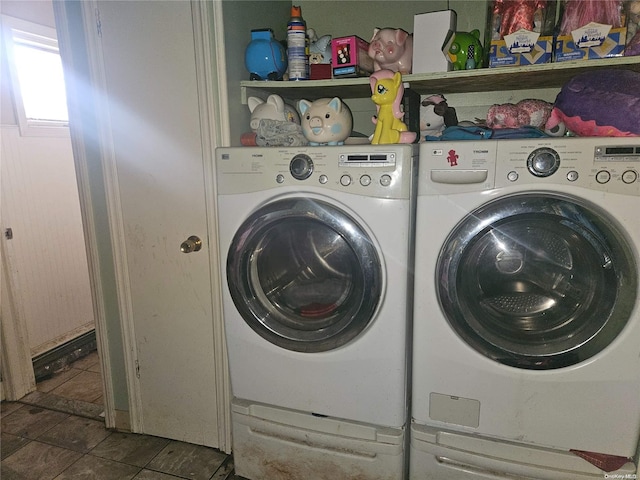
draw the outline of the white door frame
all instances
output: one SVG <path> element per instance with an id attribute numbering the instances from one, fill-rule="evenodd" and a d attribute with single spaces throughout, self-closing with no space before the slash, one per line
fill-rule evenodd
<path id="1" fill-rule="evenodd" d="M 128 312 L 127 291 L 125 263 L 121 256 L 123 250 L 117 243 L 122 226 L 121 211 L 119 203 L 118 188 L 110 130 L 108 111 L 105 100 L 97 94 L 105 82 L 100 44 L 96 35 L 95 4 L 92 0 L 79 4 L 83 16 L 81 26 L 73 13 L 67 13 L 68 2 L 53 2 L 60 50 L 66 73 L 84 69 L 75 62 L 87 61 L 87 84 L 83 83 L 82 74 L 66 75 L 67 97 L 69 106 L 70 118 L 79 118 L 82 125 L 75 125 L 71 122 L 71 135 L 85 236 L 96 325 L 96 337 L 100 354 L 104 394 L 105 420 L 107 428 L 121 428 L 138 414 L 131 396 L 135 393 L 129 380 L 129 421 L 117 421 L 114 400 L 114 388 L 107 332 L 106 296 L 101 264 L 94 202 L 91 195 L 91 183 L 88 165 L 91 157 L 91 144 L 100 149 L 98 154 L 103 176 L 110 230 L 110 239 L 114 246 L 113 256 L 118 282 L 118 310 L 124 322 Z M 79 46 L 71 40 L 71 29 L 82 29 L 86 44 Z M 92 141 L 85 138 L 93 133 L 98 137 Z"/>
<path id="2" fill-rule="evenodd" d="M 227 76 L 215 72 L 226 72 L 226 62 L 224 52 L 224 34 L 222 1 L 209 2 L 192 0 L 192 6 L 196 59 L 196 72 L 198 84 L 203 144 L 202 148 L 204 157 L 210 159 L 209 168 L 205 169 L 205 196 L 207 204 L 207 211 L 217 213 L 217 185 L 214 159 L 216 146 L 228 146 L 230 141 L 229 110 L 227 90 Z M 210 271 L 214 319 L 214 345 L 216 366 L 219 448 L 224 451 L 230 453 L 232 448 L 231 427 L 231 391 L 222 307 L 222 287 L 220 273 L 219 237 L 217 221 L 208 221 L 208 229 L 211 263 Z"/>
<path id="3" fill-rule="evenodd" d="M 72 137 L 87 246 L 96 321 L 96 335 L 100 350 L 103 375 L 106 425 L 110 428 L 129 428 L 134 432 L 142 431 L 141 397 L 136 374 L 136 345 L 124 240 L 124 232 L 111 127 L 106 101 L 97 92 L 107 91 L 100 39 L 100 29 L 97 4 L 95 0 L 81 1 L 82 25 L 70 25 L 66 2 L 54 2 L 61 54 L 66 65 L 75 68 L 74 61 L 78 58 L 88 63 L 89 85 L 83 85 L 81 80 L 70 78 L 68 99 L 71 114 L 84 120 L 88 117 L 96 127 L 94 133 L 72 125 Z M 226 77 L 215 72 L 226 72 L 223 44 L 222 2 L 191 1 L 197 63 L 197 77 L 204 156 L 213 159 L 216 146 L 229 145 L 228 111 Z M 105 305 L 106 298 L 102 278 L 96 224 L 90 189 L 88 145 L 86 135 L 97 134 L 98 155 L 103 175 L 116 284 L 118 309 L 120 316 L 128 392 L 129 413 L 117 412 L 114 405 L 113 378 L 111 374 Z M 213 300 L 219 431 L 219 449 L 229 452 L 231 448 L 230 387 L 222 318 L 218 250 L 216 221 L 210 221 L 208 227 L 211 262 L 210 270 Z M 209 168 L 205 177 L 207 211 L 216 212 L 215 172 Z M 82 28 L 85 40 L 85 46 L 72 45 L 70 31 L 74 28 Z M 86 105 L 94 105 L 94 111 L 87 112 Z M 91 96 L 92 102 L 86 102 L 87 95 Z"/>

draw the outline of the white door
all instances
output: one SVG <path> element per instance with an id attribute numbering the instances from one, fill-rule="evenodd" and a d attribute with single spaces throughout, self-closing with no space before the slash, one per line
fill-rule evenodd
<path id="1" fill-rule="evenodd" d="M 111 131 L 111 147 L 116 170 L 119 202 L 121 207 L 121 237 L 117 243 L 125 247 L 115 256 L 122 260 L 121 287 L 127 307 L 123 320 L 136 375 L 129 383 L 134 431 L 210 446 L 219 446 L 216 362 L 213 295 L 210 265 L 217 248 L 207 240 L 208 221 L 216 221 L 208 210 L 205 194 L 205 170 L 211 160 L 204 155 L 193 23 L 190 2 L 99 1 L 97 12 L 100 48 L 104 66 L 104 87 Z M 193 234 L 203 241 L 202 250 L 186 254 L 181 251 L 181 244 Z"/>

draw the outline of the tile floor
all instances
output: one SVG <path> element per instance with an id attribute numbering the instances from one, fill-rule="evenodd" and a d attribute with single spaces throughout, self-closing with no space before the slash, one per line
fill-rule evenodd
<path id="1" fill-rule="evenodd" d="M 39 383 L 36 390 L 17 402 L 2 402 L 1 415 L 1 460 L 0 479 L 7 480 L 169 480 L 181 479 L 202 480 L 243 480 L 234 474 L 232 457 L 214 449 L 156 437 L 110 431 L 105 428 L 103 419 L 102 391 L 98 356 L 95 352 L 69 365 L 66 369 Z"/>

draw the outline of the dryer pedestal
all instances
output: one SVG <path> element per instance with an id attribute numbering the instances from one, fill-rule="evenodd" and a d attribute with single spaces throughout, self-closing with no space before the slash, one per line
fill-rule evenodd
<path id="1" fill-rule="evenodd" d="M 236 474 L 253 480 L 300 479 L 329 480 L 355 478 L 383 480 L 397 480 L 403 468 L 403 452 L 404 430 L 377 426 L 327 417 L 319 417 L 306 413 L 242 400 L 234 399 L 232 404 L 233 444 Z"/>
<path id="2" fill-rule="evenodd" d="M 635 465 L 630 461 L 619 469 L 611 472 L 605 472 L 570 452 L 526 445 L 468 434 L 460 433 L 423 425 L 412 424 L 411 429 L 410 470 L 412 479 L 467 480 L 518 478 L 529 478 L 541 480 L 590 480 L 603 478 L 635 479 Z"/>

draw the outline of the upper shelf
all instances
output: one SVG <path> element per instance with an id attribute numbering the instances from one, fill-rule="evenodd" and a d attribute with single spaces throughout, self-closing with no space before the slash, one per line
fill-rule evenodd
<path id="1" fill-rule="evenodd" d="M 595 69 L 629 69 L 640 73 L 640 56 L 633 57 L 618 57 L 599 60 L 578 61 L 514 67 L 487 68 L 474 70 L 456 71 L 421 74 L 411 74 L 403 76 L 404 82 L 409 83 L 410 87 L 420 94 L 447 93 L 457 93 L 548 88 L 559 88 L 575 75 Z M 248 96 L 257 95 L 261 92 L 275 93 L 287 99 L 305 98 L 311 100 L 324 97 L 361 98 L 370 96 L 369 77 L 343 79 L 294 81 L 241 81 L 242 103 L 246 103 Z"/>

